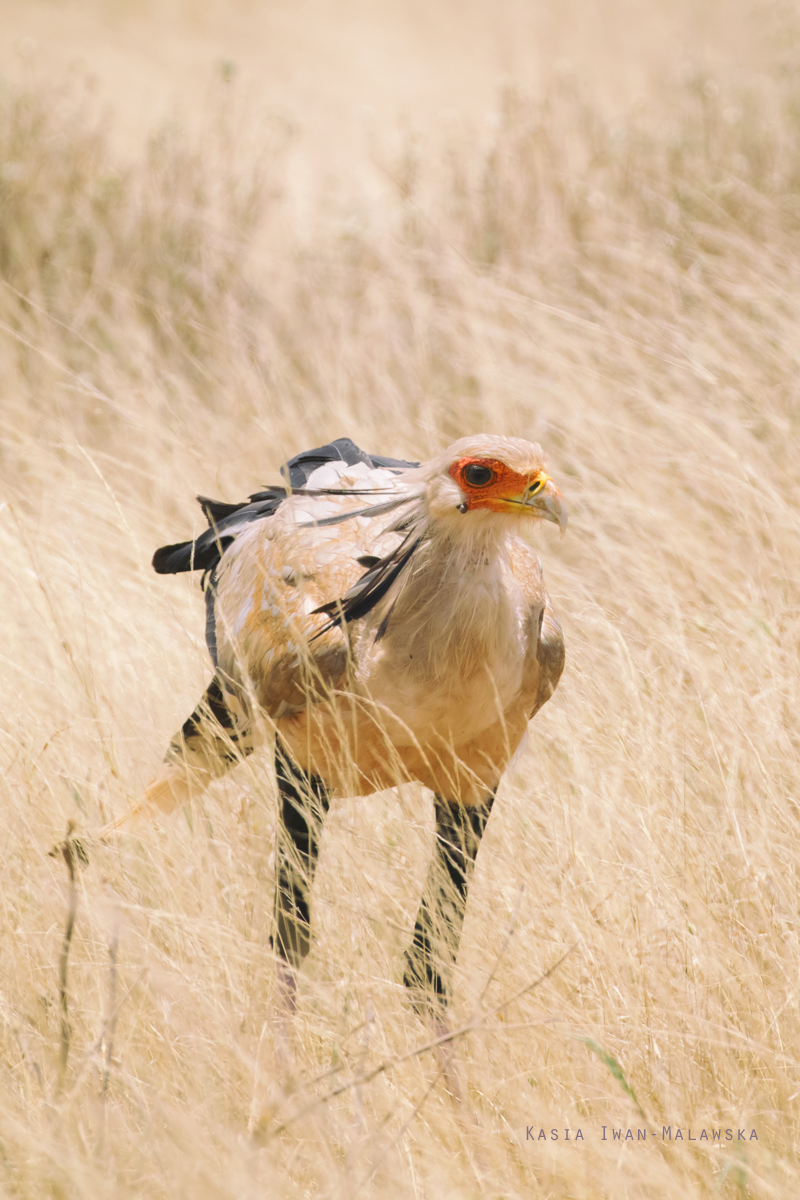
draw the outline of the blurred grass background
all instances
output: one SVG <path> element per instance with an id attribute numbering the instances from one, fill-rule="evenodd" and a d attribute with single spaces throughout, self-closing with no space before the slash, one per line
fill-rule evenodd
<path id="1" fill-rule="evenodd" d="M 567 6 L 262 5 L 6 4 L 0 104 L 0 781 L 3 864 L 0 876 L 0 1187 L 7 1196 L 531 1196 L 797 1196 L 800 1105 L 797 780 L 800 569 L 798 565 L 800 46 L 795 8 L 782 4 L 612 5 L 600 12 L 581 0 Z M 281 1046 L 270 944 L 275 794 L 269 758 L 249 761 L 185 816 L 94 854 L 79 876 L 77 921 L 69 961 L 70 1060 L 61 1086 L 58 970 L 68 898 L 65 865 L 45 853 L 72 818 L 87 832 L 121 810 L 147 780 L 209 677 L 197 582 L 153 575 L 151 550 L 202 527 L 195 491 L 236 500 L 271 479 L 290 453 L 343 434 L 378 452 L 424 458 L 458 436 L 483 429 L 541 440 L 571 510 L 570 536 L 538 547 L 567 641 L 567 673 L 502 787 L 474 876 L 457 977 L 454 1025 L 488 1014 L 570 952 L 554 975 L 457 1042 L 467 1105 L 453 1105 L 430 1054 L 410 1058 L 335 1097 L 333 1089 L 425 1044 L 431 1033 L 409 1008 L 399 976 L 433 838 L 430 798 L 416 788 L 333 805 L 315 887 L 316 944 L 303 975 L 290 1065 Z M 661 1145 L 661 1126 L 757 1129 L 757 1143 Z M 656 1130 L 658 1145 L 602 1142 L 602 1126 Z M 525 1142 L 526 1127 L 583 1130 L 585 1142 Z"/>

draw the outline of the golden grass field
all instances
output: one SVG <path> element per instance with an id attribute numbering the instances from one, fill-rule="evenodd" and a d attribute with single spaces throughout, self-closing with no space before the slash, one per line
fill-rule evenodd
<path id="1" fill-rule="evenodd" d="M 384 96 L 365 158 L 346 119 L 315 123 L 313 94 L 255 105 L 247 82 L 216 80 L 186 120 L 155 118 L 149 138 L 94 39 L 98 85 L 55 72 L 61 12 L 49 5 L 0 12 L 23 39 L 26 19 L 54 22 L 39 68 L 7 50 L 0 123 L 0 1194 L 20 1198 L 211 1197 L 786 1198 L 800 1196 L 800 829 L 796 799 L 800 774 L 800 24 L 791 5 L 613 6 L 616 34 L 591 45 L 600 18 L 586 0 L 568 7 L 586 63 L 496 92 L 491 120 L 477 111 L 502 74 L 480 65 L 481 6 L 466 32 L 444 0 L 416 111 Z M 47 855 L 72 820 L 88 835 L 137 796 L 210 677 L 197 579 L 155 577 L 151 551 L 203 527 L 196 491 L 234 501 L 272 480 L 290 453 L 347 434 L 373 452 L 424 459 L 460 435 L 484 430 L 541 440 L 571 512 L 566 540 L 543 533 L 538 546 L 567 644 L 566 674 L 501 788 L 471 887 L 451 1017 L 464 1104 L 455 1104 L 402 984 L 402 953 L 410 938 L 434 831 L 430 796 L 415 788 L 333 803 L 314 891 L 315 945 L 303 971 L 290 1047 L 281 1044 L 270 936 L 276 793 L 269 754 L 248 760 L 188 812 L 92 852 L 78 876 L 76 921 L 67 964 L 68 1032 L 60 1014 L 59 970 L 70 895 L 65 862 Z M 347 145 L 338 182 L 309 192 L 316 136 L 333 168 L 333 127 Z M 216 38 L 218 8 L 198 34 L 189 7 L 172 6 L 172 36 Z M 322 5 L 315 44 L 349 45 L 332 9 Z M 458 88 L 434 70 L 448 61 L 447 13 L 457 24 Z M 156 9 L 131 3 L 118 12 L 139 23 L 141 56 Z M 175 84 L 198 96 L 204 76 L 184 62 Z M 423 124 L 426 95 L 458 112 Z M 645 1144 L 613 1140 L 628 1129 L 648 1131 Z M 393 5 L 410 29 L 424 10 Z M 734 1142 L 699 1140 L 730 1127 Z M 552 46 L 570 39 L 564 14 Z"/>

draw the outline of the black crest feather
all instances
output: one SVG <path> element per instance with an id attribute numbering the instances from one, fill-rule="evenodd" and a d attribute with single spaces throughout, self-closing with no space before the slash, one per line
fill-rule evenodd
<path id="1" fill-rule="evenodd" d="M 161 547 L 154 554 L 152 564 L 158 574 L 169 574 L 196 570 L 213 571 L 238 534 L 249 524 L 272 516 L 291 490 L 303 489 L 313 471 L 330 462 L 343 462 L 350 467 L 362 462 L 371 468 L 381 467 L 398 471 L 418 466 L 418 463 L 367 454 L 346 437 L 302 453 L 289 460 L 280 470 L 288 485 L 271 487 L 255 493 L 246 501 L 232 504 L 201 496 L 196 497 L 211 527 L 197 538 Z M 400 505 L 405 501 L 395 496 L 385 505 L 372 506 L 318 521 L 318 525 L 332 525 L 369 512 L 374 515 Z M 376 494 L 369 489 L 331 489 L 311 490 L 310 495 L 331 494 Z"/>
<path id="2" fill-rule="evenodd" d="M 318 607 L 314 612 L 327 614 L 331 621 L 315 635 L 315 639 L 333 628 L 364 617 L 382 600 L 411 558 L 423 539 L 424 534 L 411 534 L 387 556 L 378 560 L 341 598 Z M 386 631 L 382 628 L 380 636 Z"/>

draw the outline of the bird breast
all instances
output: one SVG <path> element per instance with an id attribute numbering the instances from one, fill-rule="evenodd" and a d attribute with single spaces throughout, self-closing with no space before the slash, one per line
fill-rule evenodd
<path id="1" fill-rule="evenodd" d="M 432 541 L 422 548 L 398 596 L 389 596 L 381 611 L 363 625 L 355 645 L 356 688 L 400 719 L 406 733 L 392 736 L 396 743 L 424 742 L 437 735 L 453 745 L 463 744 L 503 717 L 521 691 L 531 625 L 529 600 L 512 570 L 509 556 L 480 547 L 468 552 L 444 548 Z M 380 621 L 389 613 L 385 633 L 376 639 Z"/>

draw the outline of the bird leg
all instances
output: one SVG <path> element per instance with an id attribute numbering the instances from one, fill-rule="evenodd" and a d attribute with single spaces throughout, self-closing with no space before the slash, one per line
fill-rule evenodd
<path id="1" fill-rule="evenodd" d="M 215 676 L 195 709 L 172 740 L 163 764 L 158 774 L 139 799 L 126 813 L 106 825 L 100 832 L 101 839 L 112 832 L 161 815 L 167 815 L 205 789 L 214 778 L 221 776 L 255 748 L 254 730 L 243 705 Z"/>
<path id="2" fill-rule="evenodd" d="M 436 847 L 415 926 L 413 943 L 406 955 L 404 982 L 414 996 L 415 1006 L 432 1016 L 437 1029 L 445 1030 L 445 1013 L 451 994 L 450 977 L 460 941 L 470 878 L 479 846 L 494 800 L 492 793 L 482 805 L 467 806 L 435 796 Z"/>
<path id="3" fill-rule="evenodd" d="M 278 975 L 283 1007 L 290 1013 L 294 1013 L 296 988 L 295 972 L 310 950 L 310 919 L 309 894 L 319 853 L 319 829 L 329 806 L 329 792 L 322 778 L 304 772 L 294 764 L 279 740 L 276 749 L 275 762 L 280 802 L 280 811 L 277 844 L 274 946 L 280 956 Z"/>

